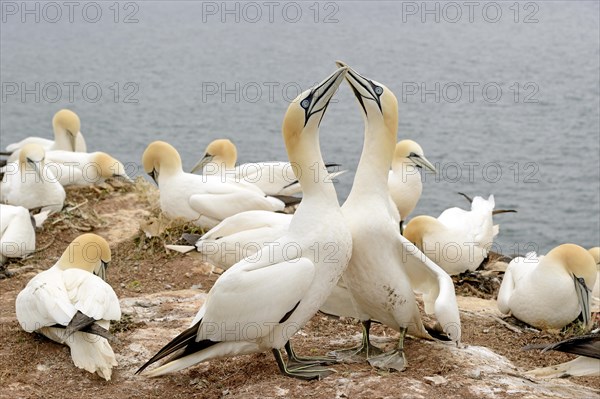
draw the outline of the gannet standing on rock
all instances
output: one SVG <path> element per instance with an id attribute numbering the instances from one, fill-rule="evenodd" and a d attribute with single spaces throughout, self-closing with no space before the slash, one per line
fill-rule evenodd
<path id="1" fill-rule="evenodd" d="M 429 337 L 422 322 L 413 289 L 423 293 L 426 313 L 435 313 L 442 330 L 454 341 L 459 341 L 461 334 L 459 314 L 452 281 L 444 271 L 424 256 L 400 234 L 387 184 L 389 170 L 392 160 L 398 125 L 398 104 L 395 96 L 388 88 L 349 69 L 346 79 L 350 85 L 359 104 L 365 121 L 365 131 L 363 149 L 352 189 L 341 210 L 352 234 L 353 246 L 352 257 L 342 279 L 354 302 L 356 312 L 363 323 L 363 340 L 359 347 L 334 353 L 342 359 L 346 356 L 365 356 L 373 366 L 384 369 L 404 370 L 406 362 L 403 348 L 405 333 L 410 333 L 417 336 Z M 369 341 L 370 320 L 376 320 L 400 332 L 400 338 L 397 348 L 389 352 L 381 353 Z"/>
<path id="2" fill-rule="evenodd" d="M 280 370 L 284 375 L 304 379 L 322 378 L 331 372 L 315 360 L 298 358 L 294 353 L 289 340 L 317 311 L 329 294 L 346 267 L 351 253 L 351 237 L 341 213 L 333 183 L 315 179 L 308 173 L 298 173 L 304 193 L 304 199 L 293 217 L 289 230 L 272 249 L 265 248 L 258 253 L 259 257 L 250 261 L 244 259 L 223 273 L 215 283 L 197 316 L 195 324 L 175 338 L 139 369 L 138 373 L 162 358 L 172 355 L 167 363 L 144 374 L 156 376 L 175 371 L 212 359 L 272 350 Z M 289 159 L 297 171 L 314 170 L 323 176 L 328 174 L 320 152 L 318 128 L 329 102 L 346 74 L 346 68 L 340 68 L 317 86 L 300 94 L 289 106 L 283 122 L 283 135 Z M 280 351 L 284 346 L 290 358 L 286 364 Z"/>
<path id="3" fill-rule="evenodd" d="M 7 258 L 21 258 L 29 254 L 35 250 L 35 229 L 28 210 L 25 207 L 0 204 L 0 264 L 3 264 Z"/>
<path id="4" fill-rule="evenodd" d="M 55 265 L 32 278 L 16 298 L 16 314 L 21 327 L 28 332 L 37 332 L 55 341 L 70 346 L 72 360 L 77 367 L 98 375 L 107 380 L 111 380 L 112 368 L 118 364 L 113 351 L 107 340 L 112 338 L 108 331 L 110 326 L 110 320 L 119 320 L 121 316 L 119 301 L 113 289 L 103 280 L 106 265 L 111 259 L 111 253 L 107 242 L 102 238 L 94 234 L 85 234 L 78 237 L 69 245 Z"/>
<path id="5" fill-rule="evenodd" d="M 422 186 L 421 175 L 419 171 L 420 168 L 427 168 L 435 173 L 436 169 L 425 157 L 421 146 L 417 143 L 411 140 L 402 140 L 396 144 L 392 164 L 392 168 L 389 172 L 388 185 L 391 197 L 398 210 L 400 218 L 400 227 L 402 232 L 404 222 L 417 205 L 422 192 Z"/>
<path id="6" fill-rule="evenodd" d="M 592 255 L 580 246 L 573 244 L 563 244 L 554 248 L 545 256 L 538 256 L 534 251 L 523 257 L 517 257 L 511 261 L 505 273 L 498 295 L 497 302 L 499 310 L 506 314 L 511 313 L 516 318 L 537 328 L 543 329 L 550 328 L 559 329 L 573 321 L 582 313 L 586 328 L 590 320 L 590 287 L 594 287 L 597 271 Z"/>
<path id="7" fill-rule="evenodd" d="M 54 140 L 37 137 L 28 137 L 16 143 L 9 144 L 6 148 L 7 151 L 12 153 L 10 160 L 18 159 L 18 152 L 24 145 L 34 143 L 42 146 L 47 151 L 60 150 L 69 151 L 86 152 L 87 150 L 85 141 L 80 131 L 80 119 L 76 113 L 67 109 L 62 109 L 55 114 L 52 121 L 54 136 Z"/>
<path id="8" fill-rule="evenodd" d="M 56 175 L 58 176 L 60 184 L 64 186 L 76 185 L 79 186 L 86 186 L 103 183 L 106 179 L 115 178 L 131 183 L 133 182 L 126 173 L 124 165 L 119 161 L 111 156 L 103 152 L 94 152 L 90 153 L 65 151 L 48 151 L 46 154 L 46 159 L 49 166 L 57 171 Z"/>

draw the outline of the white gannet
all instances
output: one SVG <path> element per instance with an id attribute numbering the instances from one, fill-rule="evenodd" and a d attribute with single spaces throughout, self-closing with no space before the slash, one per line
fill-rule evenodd
<path id="1" fill-rule="evenodd" d="M 12 153 L 10 160 L 18 159 L 18 152 L 24 145 L 33 143 L 41 145 L 46 151 L 59 150 L 83 152 L 87 151 L 86 143 L 80 131 L 80 119 L 76 113 L 67 109 L 62 109 L 55 114 L 52 121 L 54 136 L 54 140 L 37 137 L 28 137 L 16 143 L 9 144 L 6 148 L 7 151 Z"/>
<path id="2" fill-rule="evenodd" d="M 456 207 L 447 209 L 437 218 L 424 215 L 413 217 L 406 226 L 403 233 L 408 240 L 413 243 L 427 256 L 451 275 L 459 274 L 468 270 L 472 271 L 478 268 L 488 254 L 493 244 L 493 239 L 498 233 L 498 227 L 493 225 L 492 217 L 495 204 L 493 194 L 486 200 L 481 197 L 475 197 L 472 202 L 470 212 Z"/>
<path id="3" fill-rule="evenodd" d="M 600 376 L 600 334 L 596 333 L 587 335 L 575 337 L 552 344 L 534 344 L 525 346 L 523 350 L 538 349 L 542 349 L 542 353 L 550 350 L 554 350 L 577 355 L 579 356 L 570 361 L 556 365 L 531 370 L 525 373 L 530 376 L 546 378 L 561 378 L 571 376 L 587 376 L 591 375 Z"/>
<path id="4" fill-rule="evenodd" d="M 260 256 L 251 262 L 245 259 L 224 272 L 214 284 L 204 304 L 197 314 L 194 325 L 174 339 L 139 369 L 138 374 L 151 364 L 167 356 L 172 355 L 167 363 L 144 374 L 154 376 L 176 371 L 210 359 L 272 350 L 281 372 L 285 375 L 303 379 L 321 378 L 330 372 L 315 360 L 297 358 L 288 340 L 316 313 L 345 269 L 351 252 L 351 237 L 340 210 L 333 184 L 312 178 L 311 174 L 301 172 L 299 176 L 304 192 L 304 198 L 293 218 L 288 232 L 276 242 L 273 251 L 266 248 L 259 252 Z M 298 171 L 312 168 L 325 175 L 327 171 L 321 156 L 318 129 L 328 104 L 344 77 L 347 68 L 340 68 L 317 86 L 300 94 L 289 106 L 283 121 L 283 135 L 289 159 Z M 286 365 L 280 350 L 284 346 L 290 358 Z"/>
<path id="5" fill-rule="evenodd" d="M 21 327 L 28 332 L 36 331 L 55 341 L 69 346 L 74 364 L 78 367 L 97 374 L 106 380 L 110 380 L 113 366 L 117 365 L 114 353 L 107 339 L 113 338 L 109 333 L 110 320 L 119 320 L 121 316 L 119 301 L 113 289 L 103 280 L 106 264 L 111 260 L 111 253 L 107 242 L 102 238 L 94 234 L 83 234 L 75 239 L 67 248 L 55 265 L 32 278 L 16 298 L 16 314 Z"/>
<path id="6" fill-rule="evenodd" d="M 248 163 L 236 166 L 237 156 L 237 148 L 229 139 L 219 139 L 213 141 L 207 146 L 204 156 L 192 169 L 190 173 L 194 173 L 201 170 L 203 175 L 217 175 L 229 181 L 244 182 L 255 185 L 268 195 L 281 195 L 290 196 L 301 192 L 302 190 L 299 183 L 289 162 L 285 161 L 258 162 Z M 345 171 L 331 172 L 326 178 L 332 179 Z M 339 166 L 336 164 L 326 164 L 327 168 Z"/>
<path id="7" fill-rule="evenodd" d="M 60 183 L 64 186 L 74 185 L 81 186 L 87 186 L 101 183 L 110 178 L 116 178 L 131 183 L 133 182 L 127 174 L 124 166 L 121 162 L 109 155 L 103 152 L 94 152 L 90 153 L 65 151 L 48 151 L 46 154 L 46 162 L 49 168 L 54 169 Z"/>
<path id="8" fill-rule="evenodd" d="M 365 122 L 365 133 L 363 149 L 352 189 L 341 210 L 352 234 L 353 244 L 352 257 L 342 279 L 349 292 L 357 314 L 363 323 L 363 341 L 359 347 L 335 352 L 338 357 L 364 355 L 372 365 L 380 368 L 402 370 L 406 365 L 403 347 L 404 337 L 407 331 L 413 335 L 429 337 L 422 323 L 413 289 L 424 294 L 425 309 L 427 313 L 435 313 L 442 330 L 454 341 L 459 341 L 461 334 L 459 313 L 452 280 L 444 271 L 428 259 L 400 234 L 387 184 L 388 173 L 392 159 L 398 124 L 398 104 L 395 96 L 388 88 L 349 69 L 346 77 L 360 106 Z M 370 320 L 376 320 L 400 332 L 401 336 L 397 349 L 374 356 L 377 349 L 369 343 Z"/>
<path id="9" fill-rule="evenodd" d="M 422 192 L 422 186 L 421 175 L 419 171 L 420 168 L 426 168 L 436 173 L 435 167 L 425 158 L 424 153 L 420 145 L 414 141 L 410 140 L 402 140 L 396 144 L 392 162 L 392 167 L 389 173 L 388 182 L 388 186 L 391 197 L 398 210 L 400 218 L 400 227 L 402 232 L 404 222 L 417 205 Z"/>
<path id="10" fill-rule="evenodd" d="M 529 253 L 524 257 L 517 257 L 511 261 L 505 273 L 497 298 L 497 304 L 500 311 L 505 314 L 511 313 L 516 318 L 539 329 L 551 328 L 560 329 L 577 318 L 582 313 L 584 322 L 587 327 L 591 317 L 590 300 L 590 287 L 594 287 L 597 271 L 592 255 L 586 250 L 575 244 L 563 244 L 554 248 L 545 256 L 539 256 L 534 252 Z"/>
<path id="11" fill-rule="evenodd" d="M 35 229 L 28 210 L 25 207 L 0 204 L 0 264 L 3 264 L 7 258 L 21 258 L 29 254 L 35 250 Z"/>
<path id="12" fill-rule="evenodd" d="M 4 175 L 0 183 L 0 202 L 12 205 L 24 207 L 28 209 L 42 208 L 42 212 L 48 210 L 54 212 L 62 210 L 66 194 L 55 173 L 54 169 L 47 164 L 45 151 L 40 145 L 31 143 L 24 146 L 20 151 L 18 159 L 4 166 Z"/>
<path id="13" fill-rule="evenodd" d="M 223 181 L 219 176 L 201 176 L 183 172 L 181 159 L 175 148 L 163 141 L 155 141 L 148 145 L 143 155 L 142 160 L 145 171 L 153 178 L 158 185 L 160 194 L 160 203 L 163 214 L 171 218 L 181 218 L 191 221 L 204 228 L 212 228 L 225 218 L 247 210 L 257 210 L 282 211 L 286 205 L 278 199 L 267 196 L 257 187 Z"/>
<path id="14" fill-rule="evenodd" d="M 593 287 L 591 297 L 592 295 L 592 304 L 591 308 L 593 312 L 600 312 L 600 247 L 594 247 L 587 250 L 592 256 L 596 264 L 597 270 L 596 281 Z"/>

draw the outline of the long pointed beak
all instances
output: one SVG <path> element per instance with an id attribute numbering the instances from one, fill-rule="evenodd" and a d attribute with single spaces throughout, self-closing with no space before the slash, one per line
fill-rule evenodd
<path id="1" fill-rule="evenodd" d="M 158 173 L 155 168 L 152 171 L 148 173 L 152 178 L 157 185 L 158 185 Z"/>
<path id="2" fill-rule="evenodd" d="M 414 163 L 418 166 L 431 170 L 432 172 L 436 173 L 436 171 L 435 166 L 431 163 L 423 156 L 416 154 L 410 154 L 408 158 Z"/>
<path id="3" fill-rule="evenodd" d="M 134 181 L 126 174 L 113 174 L 113 177 L 116 179 L 129 183 L 134 183 Z"/>
<path id="4" fill-rule="evenodd" d="M 197 171 L 202 171 L 205 165 L 209 163 L 213 160 L 214 156 L 207 153 L 206 153 L 202 159 L 196 163 L 194 167 L 191 169 L 190 173 L 194 173 Z"/>
<path id="5" fill-rule="evenodd" d="M 108 266 L 108 263 L 103 261 L 101 261 L 100 267 L 97 269 L 95 274 L 103 280 L 106 281 L 106 270 Z"/>
<path id="6" fill-rule="evenodd" d="M 304 99 L 300 105 L 305 109 L 305 126 L 307 123 L 311 116 L 322 111 L 320 120 L 319 121 L 319 125 L 328 105 L 342 82 L 348 69 L 347 67 L 341 67 L 334 72 L 323 81 L 312 89 L 310 99 Z"/>
<path id="7" fill-rule="evenodd" d="M 346 79 L 350 85 L 356 98 L 365 112 L 367 114 L 366 108 L 364 105 L 364 100 L 368 100 L 376 102 L 381 111 L 381 105 L 379 95 L 375 93 L 376 85 L 369 79 L 361 75 L 357 71 L 347 66 L 343 61 L 336 61 L 336 66 L 343 66 L 348 68 L 348 72 L 346 75 Z"/>
<path id="8" fill-rule="evenodd" d="M 76 141 L 77 133 L 74 133 L 69 130 L 67 130 L 68 138 L 69 136 L 69 141 L 71 145 L 72 151 L 75 152 L 76 150 Z"/>
<path id="9" fill-rule="evenodd" d="M 575 290 L 577 295 L 585 326 L 588 327 L 591 319 L 590 296 L 590 290 L 587 286 L 584 279 L 580 277 L 573 275 L 574 282 L 575 286 Z"/>
<path id="10" fill-rule="evenodd" d="M 42 181 L 43 181 L 42 174 L 41 162 L 39 161 L 32 161 L 28 159 L 28 161 L 27 162 L 31 164 L 33 166 L 34 170 L 40 179 Z"/>

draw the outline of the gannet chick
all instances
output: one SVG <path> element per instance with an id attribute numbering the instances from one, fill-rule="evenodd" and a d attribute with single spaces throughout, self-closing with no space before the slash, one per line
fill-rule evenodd
<path id="1" fill-rule="evenodd" d="M 66 249 L 55 265 L 32 278 L 16 298 L 16 314 L 21 327 L 28 332 L 37 332 L 44 335 L 50 339 L 70 347 L 72 360 L 76 366 L 92 373 L 96 373 L 106 380 L 111 380 L 112 368 L 118 364 L 113 351 L 107 340 L 113 338 L 109 333 L 110 320 L 119 320 L 121 316 L 119 301 L 113 289 L 103 279 L 106 265 L 111 259 L 111 253 L 107 242 L 102 238 L 94 234 L 85 234 L 76 238 Z"/>
<path id="2" fill-rule="evenodd" d="M 55 114 L 52 121 L 54 136 L 54 140 L 37 137 L 28 137 L 16 143 L 9 144 L 6 148 L 7 151 L 13 153 L 8 161 L 17 159 L 18 155 L 17 151 L 21 149 L 24 145 L 33 143 L 41 145 L 47 151 L 60 150 L 69 151 L 86 152 L 87 150 L 85 141 L 80 131 L 80 119 L 76 113 L 67 109 L 62 109 Z"/>
<path id="3" fill-rule="evenodd" d="M 343 214 L 352 234 L 353 246 L 352 257 L 342 279 L 348 290 L 358 316 L 363 323 L 363 341 L 358 348 L 335 352 L 338 357 L 364 355 L 374 367 L 401 370 L 407 366 L 403 348 L 404 337 L 407 332 L 417 336 L 429 337 L 422 322 L 413 289 L 423 293 L 426 312 L 435 314 L 445 333 L 453 340 L 460 341 L 460 320 L 452 281 L 444 271 L 424 256 L 400 234 L 397 222 L 393 217 L 395 210 L 388 189 L 388 173 L 392 160 L 398 125 L 398 103 L 393 93 L 382 84 L 362 76 L 350 68 L 346 77 L 360 106 L 365 122 L 365 132 L 363 149 L 352 189 L 342 208 Z M 377 354 L 377 349 L 369 343 L 370 320 L 376 320 L 400 332 L 401 336 L 397 348 L 389 352 Z"/>
<path id="4" fill-rule="evenodd" d="M 211 142 L 206 148 L 204 156 L 192 169 L 190 173 L 201 171 L 203 175 L 218 175 L 230 182 L 243 182 L 255 185 L 268 195 L 281 195 L 290 196 L 301 192 L 302 190 L 289 161 L 252 162 L 236 166 L 237 156 L 237 147 L 228 139 L 219 139 Z M 331 179 L 346 171 L 332 172 L 326 178 Z M 337 167 L 337 164 L 325 164 L 328 169 Z"/>
<path id="5" fill-rule="evenodd" d="M 419 171 L 420 168 L 426 168 L 436 173 L 435 167 L 425 158 L 424 153 L 420 145 L 414 141 L 410 140 L 402 140 L 396 144 L 392 162 L 392 168 L 389 173 L 388 182 L 388 186 L 391 197 L 398 210 L 400 218 L 400 227 L 402 232 L 404 222 L 415 208 L 418 202 L 422 192 L 422 186 L 421 175 Z"/>
<path id="6" fill-rule="evenodd" d="M 35 227 L 32 222 L 29 212 L 25 207 L 0 204 L 0 264 L 3 264 L 7 258 L 22 258 L 35 251 Z"/>
<path id="7" fill-rule="evenodd" d="M 573 321 L 583 313 L 584 326 L 588 326 L 591 317 L 590 300 L 590 287 L 593 287 L 596 279 L 597 269 L 592 256 L 589 252 L 575 244 L 563 244 L 554 248 L 545 256 L 538 256 L 534 251 L 523 257 L 517 257 L 511 261 L 505 273 L 498 295 L 497 302 L 499 310 L 506 314 L 511 313 L 516 318 L 537 328 L 544 329 L 550 328 L 559 329 Z"/>
<path id="8" fill-rule="evenodd" d="M 554 350 L 577 355 L 580 355 L 572 360 L 567 362 L 552 366 L 530 370 L 525 374 L 532 376 L 546 378 L 561 378 L 571 376 L 587 376 L 591 375 L 600 376 L 600 334 L 596 333 L 572 338 L 553 344 L 538 344 L 528 345 L 523 348 L 524 350 L 537 349 L 542 349 L 542 353 L 550 350 Z"/>
<path id="9" fill-rule="evenodd" d="M 340 210 L 334 186 L 308 173 L 297 173 L 304 191 L 304 199 L 294 215 L 288 232 L 276 242 L 272 249 L 262 249 L 252 261 L 244 259 L 223 273 L 212 287 L 204 304 L 197 314 L 194 325 L 175 338 L 139 369 L 138 374 L 158 360 L 171 355 L 167 363 L 144 374 L 154 376 L 176 371 L 215 358 L 247 354 L 271 350 L 283 375 L 304 379 L 322 378 L 331 372 L 317 362 L 297 357 L 288 341 L 317 311 L 329 294 L 346 267 L 351 251 L 351 237 Z M 300 94 L 289 106 L 284 118 L 282 130 L 289 159 L 297 171 L 314 170 L 324 177 L 327 171 L 320 152 L 318 129 L 328 104 L 344 77 L 347 68 L 340 68 L 317 86 Z M 280 349 L 285 347 L 290 359 L 285 363 Z"/>
<path id="10" fill-rule="evenodd" d="M 241 185 L 224 181 L 218 176 L 201 176 L 183 172 L 181 159 L 175 148 L 163 141 L 155 141 L 148 146 L 144 152 L 142 161 L 146 172 L 152 177 L 159 186 L 161 210 L 167 216 L 171 218 L 183 218 L 209 230 L 225 218 L 244 211 L 253 210 L 282 211 L 285 205 L 282 201 L 265 195 L 260 189 L 252 185 Z"/>
<path id="11" fill-rule="evenodd" d="M 50 151 L 45 154 L 48 166 L 57 171 L 56 175 L 59 177 L 59 182 L 64 186 L 76 185 L 77 186 L 87 186 L 101 183 L 108 179 L 113 178 L 122 180 L 133 184 L 133 182 L 126 172 L 124 165 L 119 161 L 108 154 L 101 152 L 83 153 L 85 152 L 58 151 Z"/>
<path id="12" fill-rule="evenodd" d="M 498 233 L 498 227 L 493 225 L 492 216 L 495 204 L 493 194 L 486 200 L 481 197 L 475 197 L 472 202 L 470 212 L 456 207 L 445 210 L 437 219 L 429 216 L 422 215 L 411 219 L 404 229 L 404 236 L 418 247 L 423 253 L 446 271 L 450 276 L 477 269 L 486 257 L 493 244 L 493 239 Z"/>
<path id="13" fill-rule="evenodd" d="M 66 195 L 64 190 L 55 174 L 53 168 L 47 165 L 46 154 L 43 148 L 38 144 L 25 144 L 20 151 L 18 160 L 7 164 L 4 168 L 5 172 L 0 185 L 0 201 L 7 204 L 24 207 L 28 209 L 42 208 L 42 211 L 58 212 L 62 209 Z"/>

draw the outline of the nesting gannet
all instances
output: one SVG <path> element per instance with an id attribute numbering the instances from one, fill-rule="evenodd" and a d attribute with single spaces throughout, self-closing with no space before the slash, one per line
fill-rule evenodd
<path id="1" fill-rule="evenodd" d="M 567 362 L 552 366 L 530 370 L 526 374 L 531 376 L 547 378 L 559 378 L 571 376 L 587 376 L 591 375 L 600 376 L 600 334 L 596 333 L 587 335 L 575 337 L 552 344 L 538 344 L 528 345 L 523 348 L 524 350 L 537 349 L 542 349 L 542 353 L 550 350 L 554 350 L 572 354 L 579 355 L 577 358 Z"/>
<path id="2" fill-rule="evenodd" d="M 18 155 L 17 151 L 21 149 L 24 145 L 33 143 L 41 145 L 46 151 L 59 150 L 83 152 L 87 152 L 86 143 L 80 131 L 80 120 L 77 114 L 67 109 L 62 109 L 55 114 L 52 121 L 54 136 L 54 140 L 37 137 L 28 137 L 16 143 L 9 144 L 6 148 L 7 151 L 13 153 L 10 160 L 18 159 Z"/>
<path id="3" fill-rule="evenodd" d="M 362 76 L 350 68 L 346 77 L 360 106 L 365 122 L 365 135 L 362 153 L 352 189 L 341 210 L 352 234 L 353 244 L 352 256 L 347 269 L 343 276 L 343 281 L 349 292 L 357 314 L 363 323 L 363 341 L 359 347 L 335 352 L 339 357 L 358 355 L 366 356 L 371 364 L 379 368 L 403 370 L 406 365 L 403 343 L 406 332 L 419 336 L 428 336 L 421 319 L 413 289 L 423 293 L 426 312 L 435 314 L 444 332 L 454 341 L 460 340 L 460 321 L 453 283 L 448 275 L 401 236 L 397 222 L 393 217 L 394 211 L 387 185 L 388 173 L 392 159 L 398 124 L 398 103 L 393 93 L 382 84 Z M 369 343 L 370 320 L 376 320 L 402 333 L 397 349 L 374 356 L 377 349 Z"/>
<path id="4" fill-rule="evenodd" d="M 29 254 L 35 250 L 35 228 L 28 211 L 25 207 L 0 204 L 0 264 L 3 264 L 7 258 L 21 258 Z"/>
<path id="5" fill-rule="evenodd" d="M 46 160 L 49 168 L 54 169 L 60 183 L 64 186 L 74 185 L 85 186 L 101 183 L 110 178 L 117 178 L 132 183 L 132 181 L 127 174 L 124 166 L 121 162 L 109 155 L 103 152 L 95 152 L 89 153 L 65 151 L 48 151 L 46 154 Z"/>
<path id="6" fill-rule="evenodd" d="M 78 237 L 69 245 L 55 265 L 32 278 L 16 298 L 16 314 L 21 327 L 28 332 L 36 331 L 55 341 L 70 346 L 72 360 L 76 366 L 92 373 L 96 373 L 106 380 L 110 380 L 113 366 L 117 365 L 114 353 L 106 338 L 112 338 L 108 331 L 111 320 L 119 320 L 121 316 L 119 301 L 113 289 L 102 279 L 106 265 L 111 260 L 111 253 L 107 242 L 102 238 L 94 234 L 85 234 Z"/>
<path id="7" fill-rule="evenodd" d="M 392 168 L 389 172 L 388 185 L 391 197 L 399 212 L 401 230 L 402 232 L 404 222 L 417 205 L 422 192 L 422 183 L 419 168 L 426 168 L 434 172 L 436 171 L 434 166 L 425 158 L 423 150 L 419 144 L 411 140 L 402 140 L 396 144 L 392 164 Z"/>
<path id="8" fill-rule="evenodd" d="M 8 163 L 4 168 L 4 175 L 0 184 L 0 201 L 7 204 L 24 207 L 28 209 L 42 208 L 42 210 L 58 211 L 62 209 L 66 195 L 64 190 L 53 170 L 47 163 L 45 151 L 39 144 L 26 144 L 20 151 L 18 160 Z"/>
<path id="9" fill-rule="evenodd" d="M 413 243 L 427 256 L 451 275 L 459 274 L 468 270 L 472 271 L 478 268 L 486 257 L 493 244 L 493 239 L 498 233 L 498 227 L 493 225 L 492 215 L 495 204 L 493 194 L 486 200 L 481 197 L 475 197 L 472 202 L 470 212 L 456 207 L 447 209 L 437 218 L 423 215 L 411 219 L 405 228 L 403 233 L 406 238 Z"/>
<path id="10" fill-rule="evenodd" d="M 142 161 L 146 172 L 155 180 L 159 187 L 161 209 L 168 217 L 185 219 L 205 228 L 211 228 L 227 217 L 248 210 L 282 211 L 286 205 L 278 199 L 267 196 L 258 187 L 227 182 L 222 180 L 219 176 L 201 176 L 183 172 L 181 159 L 176 149 L 166 142 L 156 141 L 148 145 L 143 155 Z"/>
<path id="11" fill-rule="evenodd" d="M 201 170 L 203 175 L 217 175 L 229 181 L 241 182 L 241 181 L 255 185 L 268 195 L 281 195 L 290 196 L 301 192 L 302 190 L 299 183 L 289 162 L 285 161 L 258 162 L 248 163 L 236 166 L 237 156 L 237 148 L 230 140 L 224 139 L 213 140 L 207 147 L 204 156 L 192 169 L 190 173 L 194 173 Z M 331 172 L 326 178 L 333 179 L 344 171 Z M 327 168 L 337 167 L 337 164 L 326 164 Z"/>
<path id="12" fill-rule="evenodd" d="M 582 314 L 586 327 L 590 320 L 590 287 L 594 287 L 597 271 L 592 255 L 586 250 L 575 244 L 563 244 L 554 248 L 545 256 L 538 256 L 534 251 L 523 257 L 517 257 L 511 261 L 505 273 L 498 295 L 497 302 L 499 310 L 506 314 L 511 313 L 516 318 L 537 328 L 562 328 Z"/>
<path id="13" fill-rule="evenodd" d="M 592 295 L 592 304 L 591 308 L 593 312 L 600 312 L 600 247 L 594 247 L 587 250 L 592 256 L 596 264 L 597 270 L 596 281 L 592 290 L 591 297 Z"/>
<path id="14" fill-rule="evenodd" d="M 139 369 L 138 373 L 157 360 L 172 355 L 167 363 L 145 374 L 155 376 L 179 370 L 210 359 L 272 350 L 281 371 L 284 375 L 304 379 L 320 378 L 331 372 L 312 360 L 297 358 L 288 341 L 318 310 L 345 269 L 351 252 L 351 237 L 340 210 L 333 184 L 314 179 L 307 173 L 298 173 L 305 197 L 293 218 L 288 232 L 278 240 L 272 250 L 265 248 L 259 252 L 260 256 L 252 261 L 244 259 L 223 273 L 209 292 L 206 302 L 199 311 L 194 325 L 174 339 Z M 298 171 L 312 168 L 323 174 L 327 173 L 320 151 L 318 128 L 328 104 L 344 77 L 346 69 L 340 68 L 317 86 L 300 94 L 290 105 L 284 118 L 282 130 L 289 159 Z M 286 364 L 280 351 L 284 346 L 290 358 Z"/>

